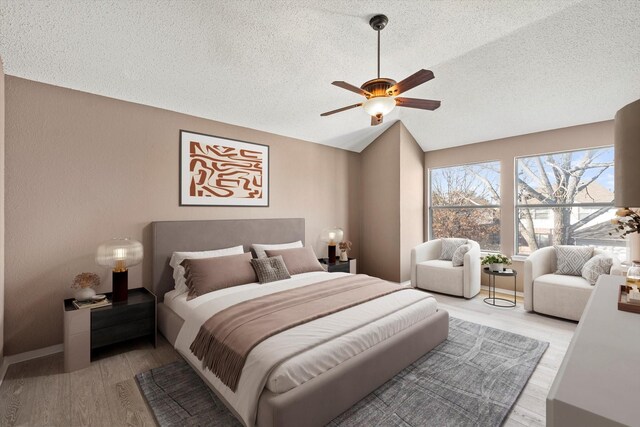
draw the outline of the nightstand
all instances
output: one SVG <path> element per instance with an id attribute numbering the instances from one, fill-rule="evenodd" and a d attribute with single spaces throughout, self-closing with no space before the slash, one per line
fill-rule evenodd
<path id="1" fill-rule="evenodd" d="M 357 269 L 356 264 L 356 258 L 349 258 L 349 261 L 340 261 L 338 260 L 334 263 L 329 263 L 327 258 L 322 258 L 318 260 L 329 273 L 337 272 L 341 272 L 355 274 Z"/>
<path id="2" fill-rule="evenodd" d="M 64 358 L 65 372 L 69 372 L 89 366 L 91 359 L 91 353 L 95 350 L 117 343 L 133 339 L 147 338 L 156 346 L 156 296 L 145 288 L 137 288 L 128 290 L 128 300 L 103 307 L 91 309 L 78 309 L 72 304 L 73 299 L 64 299 Z M 107 298 L 111 299 L 111 293 L 107 293 Z"/>

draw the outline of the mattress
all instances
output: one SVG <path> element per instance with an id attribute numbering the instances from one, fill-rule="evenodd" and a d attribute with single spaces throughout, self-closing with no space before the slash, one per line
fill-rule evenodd
<path id="1" fill-rule="evenodd" d="M 341 363 L 437 312 L 437 304 L 434 298 L 422 291 L 408 290 L 393 293 L 287 330 L 266 340 L 253 349 L 245 366 L 238 391 L 234 395 L 209 370 L 202 370 L 201 374 L 205 376 L 234 408 L 246 424 L 251 426 L 256 404 L 260 389 L 265 388 L 275 393 L 284 393 L 337 366 Z M 201 365 L 188 349 L 201 323 L 214 313 L 209 310 L 219 304 L 228 304 L 229 300 L 245 298 L 247 294 L 256 295 L 290 288 L 348 275 L 343 273 L 312 272 L 294 276 L 290 279 L 264 285 L 250 284 L 221 290 L 187 301 L 185 293 L 180 295 L 173 291 L 165 294 L 165 304 L 186 321 L 176 343 L 177 350 L 195 366 Z"/>

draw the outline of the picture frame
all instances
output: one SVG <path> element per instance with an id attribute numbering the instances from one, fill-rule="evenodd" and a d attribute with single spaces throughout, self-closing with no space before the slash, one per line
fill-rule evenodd
<path id="1" fill-rule="evenodd" d="M 180 190 L 180 206 L 226 206 L 269 207 L 269 146 L 265 145 L 184 130 L 180 130 L 179 146 L 180 160 L 179 182 Z"/>

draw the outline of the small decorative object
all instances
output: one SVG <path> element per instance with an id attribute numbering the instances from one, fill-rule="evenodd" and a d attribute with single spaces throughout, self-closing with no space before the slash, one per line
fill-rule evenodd
<path id="1" fill-rule="evenodd" d="M 628 269 L 626 277 L 626 281 L 628 285 L 640 285 L 640 261 L 633 261 L 632 266 Z"/>
<path id="2" fill-rule="evenodd" d="M 324 230 L 322 234 L 321 238 L 323 242 L 327 243 L 328 247 L 328 261 L 332 264 L 336 262 L 336 246 L 338 242 L 342 241 L 344 233 L 342 229 L 338 227 L 330 228 Z"/>
<path id="3" fill-rule="evenodd" d="M 185 131 L 180 131 L 180 206 L 269 206 L 269 146 Z"/>
<path id="4" fill-rule="evenodd" d="M 344 262 L 348 261 L 348 256 L 347 252 L 351 249 L 352 245 L 351 241 L 346 240 L 341 242 L 340 242 L 338 246 L 340 250 L 340 261 Z"/>
<path id="5" fill-rule="evenodd" d="M 74 296 L 76 300 L 81 301 L 85 301 L 92 300 L 96 295 L 94 288 L 100 285 L 100 279 L 98 275 L 94 273 L 84 272 L 86 273 L 81 273 L 75 276 L 71 287 L 77 290 Z"/>
<path id="6" fill-rule="evenodd" d="M 620 236 L 627 241 L 627 260 L 630 261 L 640 259 L 640 215 L 631 209 L 624 207 L 626 208 L 621 208 L 616 211 L 616 218 L 612 219 L 611 222 Z M 614 235 L 611 231 L 608 235 Z"/>
<path id="7" fill-rule="evenodd" d="M 504 265 L 510 265 L 512 262 L 510 258 L 505 255 L 501 254 L 490 254 L 485 256 L 482 261 L 482 265 L 488 265 L 490 271 L 496 272 L 500 272 L 504 270 Z"/>
<path id="8" fill-rule="evenodd" d="M 640 314 L 640 300 L 636 299 L 640 297 L 640 293 L 635 285 L 630 286 L 626 285 L 619 286 L 618 303 L 618 310 Z"/>
<path id="9" fill-rule="evenodd" d="M 96 256 L 96 263 L 104 267 L 112 269 L 113 287 L 113 293 L 112 298 L 114 303 L 126 301 L 128 297 L 128 268 L 138 264 L 143 260 L 143 247 L 140 242 L 126 238 L 114 238 L 100 245 L 98 248 Z"/>

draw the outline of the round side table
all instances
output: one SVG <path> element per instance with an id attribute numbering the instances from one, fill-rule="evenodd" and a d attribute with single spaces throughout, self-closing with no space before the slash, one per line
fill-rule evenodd
<path id="1" fill-rule="evenodd" d="M 489 275 L 489 297 L 484 299 L 485 303 L 496 307 L 507 308 L 511 308 L 516 307 L 516 281 L 517 271 L 513 270 L 508 272 L 502 271 L 498 272 L 490 271 L 488 267 L 486 267 L 482 270 Z M 497 298 L 495 288 L 496 290 L 496 277 L 514 277 L 514 287 L 513 300 L 502 298 Z M 493 290 L 493 296 L 491 295 Z"/>

